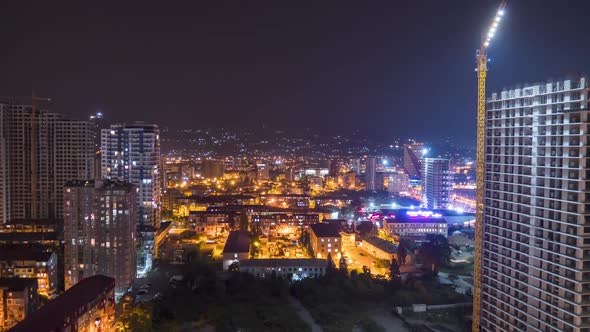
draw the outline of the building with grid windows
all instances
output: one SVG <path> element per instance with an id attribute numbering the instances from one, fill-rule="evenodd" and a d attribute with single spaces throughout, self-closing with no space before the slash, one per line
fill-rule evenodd
<path id="1" fill-rule="evenodd" d="M 529 86 L 493 93 L 488 101 L 486 114 L 485 193 L 482 283 L 481 330 L 486 331 L 590 331 L 590 147 L 588 135 L 590 116 L 588 110 L 589 88 L 585 78 L 576 81 L 567 80 Z"/>
<path id="2" fill-rule="evenodd" d="M 424 158 L 422 164 L 423 169 L 422 173 L 423 203 L 424 207 L 431 209 L 445 209 L 449 207 L 451 201 L 450 196 L 452 188 L 452 182 L 453 176 L 450 167 L 450 162 L 448 159 L 438 158 Z"/>
<path id="3" fill-rule="evenodd" d="M 138 275 L 143 275 L 150 270 L 155 249 L 154 237 L 155 231 L 159 226 L 160 220 L 161 196 L 161 165 L 159 129 L 157 125 L 141 123 L 117 124 L 101 131 L 102 136 L 101 170 L 103 179 L 116 180 L 130 183 L 137 188 L 136 198 L 137 202 L 136 219 L 137 233 L 139 241 L 137 256 L 138 260 Z"/>
<path id="4" fill-rule="evenodd" d="M 66 181 L 77 178 L 92 178 L 94 168 L 93 157 L 95 153 L 91 126 L 89 122 L 66 119 L 62 114 L 54 113 L 33 106 L 29 103 L 9 99 L 0 101 L 0 224 L 19 219 L 61 219 L 63 215 L 63 186 Z"/>
<path id="5" fill-rule="evenodd" d="M 116 181 L 90 181 L 68 181 L 64 189 L 65 202 L 64 211 L 64 256 L 65 286 L 66 290 L 70 288 L 83 279 L 98 274 L 106 275 L 115 279 L 116 293 L 120 296 L 130 288 L 136 275 L 136 218 L 135 214 L 136 204 L 135 194 L 136 188 L 130 184 Z"/>

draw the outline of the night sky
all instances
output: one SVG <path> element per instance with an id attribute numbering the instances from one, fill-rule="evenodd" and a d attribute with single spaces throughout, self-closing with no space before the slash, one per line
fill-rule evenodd
<path id="1" fill-rule="evenodd" d="M 483 32 L 490 23 L 499 2 L 486 0 L 441 1 L 215 1 L 90 2 L 39 2 L 3 1 L 0 5 L 0 95 L 25 96 L 34 88 L 38 95 L 53 98 L 52 110 L 83 117 L 102 109 L 109 121 L 150 120 L 174 128 L 216 127 L 257 128 L 263 126 L 296 130 L 306 128 L 341 134 L 356 129 L 376 137 L 411 136 L 430 139 L 453 135 L 466 140 L 475 137 L 476 78 L 474 53 Z M 590 61 L 590 0 L 564 1 L 520 0 L 509 2 L 505 18 L 488 52 L 492 59 L 488 84 L 491 90 L 587 72 Z"/>

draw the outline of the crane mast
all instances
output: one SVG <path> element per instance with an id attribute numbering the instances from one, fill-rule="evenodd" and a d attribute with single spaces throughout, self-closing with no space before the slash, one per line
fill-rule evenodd
<path id="1" fill-rule="evenodd" d="M 473 320 L 472 331 L 476 332 L 480 331 L 482 282 L 483 250 L 483 233 L 484 229 L 483 225 L 485 187 L 485 118 L 486 106 L 485 102 L 486 90 L 487 64 L 488 60 L 487 55 L 487 50 L 499 24 L 504 14 L 504 10 L 506 6 L 506 1 L 502 1 L 499 7 L 493 22 L 487 34 L 482 40 L 480 47 L 476 52 L 476 65 L 478 89 L 477 104 L 477 142 L 476 165 L 477 186 L 476 193 L 476 207 L 475 240 L 474 279 L 473 304 Z"/>

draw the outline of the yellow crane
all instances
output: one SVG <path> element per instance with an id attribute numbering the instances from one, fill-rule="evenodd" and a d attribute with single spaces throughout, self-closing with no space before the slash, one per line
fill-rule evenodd
<path id="1" fill-rule="evenodd" d="M 478 80 L 477 137 L 477 149 L 476 164 L 477 184 L 476 207 L 475 238 L 474 282 L 473 301 L 473 320 L 472 331 L 479 332 L 480 328 L 481 303 L 482 283 L 482 268 L 483 236 L 484 190 L 485 166 L 485 114 L 486 108 L 485 99 L 486 95 L 487 57 L 487 50 L 505 13 L 506 1 L 502 0 L 491 25 L 485 36 L 483 36 L 480 47 L 476 52 L 477 76 Z"/>

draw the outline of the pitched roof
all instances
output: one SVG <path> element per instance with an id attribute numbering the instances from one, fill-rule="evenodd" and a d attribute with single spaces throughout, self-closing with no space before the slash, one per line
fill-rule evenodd
<path id="1" fill-rule="evenodd" d="M 79 316 L 81 308 L 85 307 L 88 303 L 96 298 L 101 294 L 114 288 L 115 284 L 115 279 L 101 275 L 96 275 L 83 279 L 54 300 L 50 301 L 38 311 L 29 316 L 11 329 L 10 332 L 19 332 L 34 331 L 38 332 L 53 331 L 60 331 L 64 329 L 64 324 L 68 319 L 72 319 Z"/>
<path id="2" fill-rule="evenodd" d="M 238 263 L 240 267 L 293 267 L 327 267 L 328 263 L 327 259 L 306 258 L 290 259 L 252 259 L 242 260 Z"/>
<path id="3" fill-rule="evenodd" d="M 376 247 L 381 250 L 390 254 L 396 254 L 398 250 L 398 246 L 391 242 L 377 237 L 371 237 L 364 240 L 364 241 Z"/>
<path id="4" fill-rule="evenodd" d="M 318 237 L 340 237 L 339 231 L 340 227 L 337 225 L 326 223 L 314 223 L 316 224 L 311 224 L 310 227 L 314 234 Z"/>
<path id="5" fill-rule="evenodd" d="M 248 232 L 244 231 L 231 231 L 227 239 L 226 243 L 224 247 L 223 253 L 240 253 L 249 252 L 250 242 L 250 237 Z"/>

